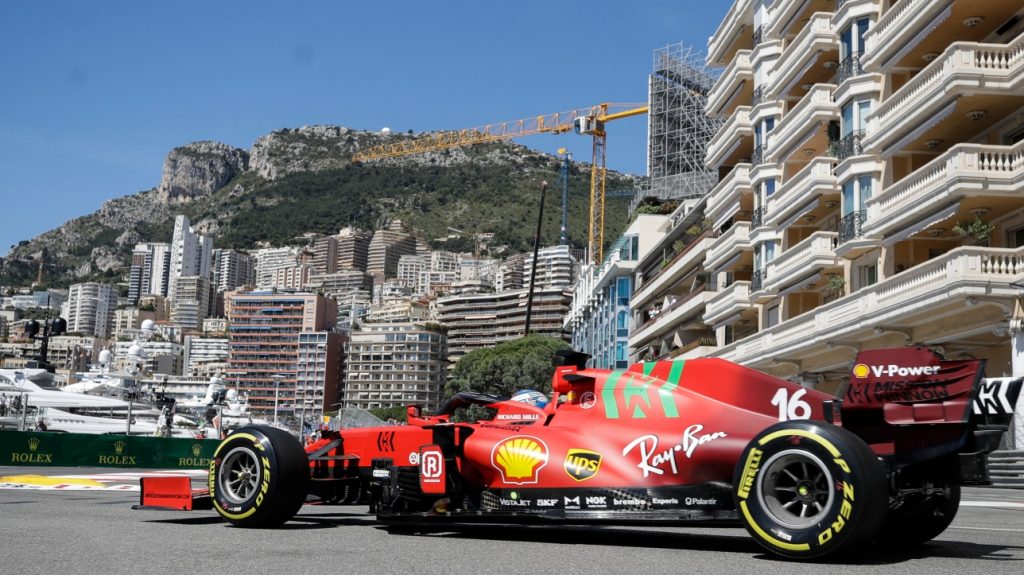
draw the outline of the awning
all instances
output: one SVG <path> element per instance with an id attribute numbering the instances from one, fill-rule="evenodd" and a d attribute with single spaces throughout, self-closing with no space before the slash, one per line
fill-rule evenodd
<path id="1" fill-rule="evenodd" d="M 809 283 L 815 283 L 821 278 L 821 272 L 816 272 L 796 282 L 789 287 L 779 292 L 776 297 L 781 297 L 797 291 L 805 291 L 804 287 Z"/>
<path id="2" fill-rule="evenodd" d="M 800 218 L 807 213 L 817 208 L 820 202 L 820 198 L 815 198 L 810 202 L 799 208 L 790 216 L 785 221 L 780 224 L 779 229 L 787 229 Z"/>
<path id="3" fill-rule="evenodd" d="M 900 230 L 899 232 L 882 240 L 882 246 L 889 247 L 896 243 L 906 239 L 953 216 L 959 209 L 960 203 L 956 202 L 943 209 L 930 215 L 924 217 Z"/>
<path id="4" fill-rule="evenodd" d="M 736 313 L 721 321 L 717 322 L 712 325 L 712 329 L 716 329 L 730 325 L 734 324 L 740 320 L 742 315 L 741 313 Z"/>

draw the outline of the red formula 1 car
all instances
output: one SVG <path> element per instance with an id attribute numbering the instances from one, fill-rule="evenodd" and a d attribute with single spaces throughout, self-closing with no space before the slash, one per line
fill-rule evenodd
<path id="1" fill-rule="evenodd" d="M 961 483 L 986 481 L 984 455 L 996 448 L 1008 425 L 1022 380 L 982 378 L 983 360 L 944 361 L 923 347 L 861 352 L 851 373 L 849 389 L 841 399 L 719 359 L 640 363 L 622 371 L 584 368 L 584 354 L 563 354 L 553 377 L 553 396 L 545 408 L 495 397 L 461 392 L 434 415 L 424 415 L 410 406 L 407 425 L 341 430 L 304 449 L 290 434 L 270 427 L 246 427 L 223 440 L 211 462 L 208 493 L 187 494 L 197 505 L 205 500 L 226 520 L 238 526 L 271 527 L 289 520 L 305 502 L 367 505 L 382 523 L 429 530 L 443 524 L 530 522 L 744 526 L 758 543 L 773 553 L 797 559 L 821 557 L 849 550 L 874 539 L 901 544 L 927 541 L 946 529 L 958 510 Z M 162 480 L 145 479 L 142 491 L 142 505 L 168 506 L 175 496 Z M 493 418 L 472 423 L 453 422 L 452 414 L 460 407 L 484 406 Z"/>

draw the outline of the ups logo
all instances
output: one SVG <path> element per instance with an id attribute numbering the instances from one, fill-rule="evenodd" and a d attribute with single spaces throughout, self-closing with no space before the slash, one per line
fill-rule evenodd
<path id="1" fill-rule="evenodd" d="M 567 453 L 564 463 L 564 469 L 568 475 L 578 482 L 582 482 L 595 476 L 599 471 L 603 456 L 597 452 L 581 449 L 570 449 Z"/>

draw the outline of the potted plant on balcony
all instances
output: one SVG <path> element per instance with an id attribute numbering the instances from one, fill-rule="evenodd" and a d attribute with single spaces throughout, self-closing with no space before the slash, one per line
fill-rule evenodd
<path id="1" fill-rule="evenodd" d="M 846 282 L 844 276 L 837 274 L 830 274 L 828 278 L 827 290 L 833 294 L 841 294 L 845 287 Z"/>
<path id="2" fill-rule="evenodd" d="M 986 244 L 991 234 L 995 228 L 995 225 L 976 216 L 973 221 L 969 220 L 963 220 L 954 225 L 952 231 L 964 238 L 972 239 L 975 244 Z"/>

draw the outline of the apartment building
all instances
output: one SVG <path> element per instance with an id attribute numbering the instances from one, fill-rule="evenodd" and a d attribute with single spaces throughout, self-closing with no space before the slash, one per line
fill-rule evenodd
<path id="1" fill-rule="evenodd" d="M 212 281 L 218 292 L 230 291 L 242 286 L 255 285 L 256 279 L 256 260 L 248 254 L 228 249 L 215 249 L 213 253 L 213 274 Z"/>
<path id="2" fill-rule="evenodd" d="M 348 227 L 343 229 L 335 236 L 336 242 L 336 261 L 335 270 L 348 269 L 367 270 L 369 244 L 372 237 L 371 233 Z"/>
<path id="3" fill-rule="evenodd" d="M 416 255 L 418 242 L 415 237 L 404 231 L 403 223 L 399 220 L 394 220 L 387 229 L 376 230 L 369 244 L 366 269 L 369 273 L 386 278 L 392 278 L 396 276 L 399 259 L 404 255 Z"/>
<path id="4" fill-rule="evenodd" d="M 117 338 L 129 338 L 139 331 L 142 321 L 148 319 L 156 321 L 156 314 L 152 311 L 144 311 L 134 307 L 116 308 L 114 315 L 114 319 L 112 335 Z"/>
<path id="5" fill-rule="evenodd" d="M 182 276 L 174 278 L 172 285 L 174 296 L 170 301 L 170 319 L 171 323 L 185 330 L 200 331 L 203 320 L 212 313 L 211 304 L 216 294 L 210 281 L 204 277 L 192 276 Z"/>
<path id="6" fill-rule="evenodd" d="M 706 162 L 724 176 L 709 195 L 707 210 L 717 232 L 705 263 L 721 287 L 703 317 L 717 333 L 716 355 L 833 392 L 846 379 L 855 354 L 862 348 L 926 345 L 951 358 L 986 358 L 988 376 L 1015 375 L 1012 349 L 1020 349 L 1019 289 L 1012 283 L 1024 279 L 1024 197 L 1020 194 L 1024 133 L 1024 8 L 1019 1 L 853 0 L 826 2 L 735 0 L 708 45 L 708 64 L 725 68 L 708 99 L 708 111 L 726 120 L 707 149 Z"/>
<path id="7" fill-rule="evenodd" d="M 183 350 L 183 356 L 184 374 L 192 376 L 205 375 L 218 370 L 222 371 L 227 370 L 230 346 L 228 338 L 208 338 L 188 335 L 184 337 Z"/>
<path id="8" fill-rule="evenodd" d="M 591 355 L 588 367 L 619 369 L 628 367 L 629 357 L 628 350 L 631 321 L 630 300 L 634 284 L 634 275 L 637 263 L 664 234 L 663 229 L 668 216 L 656 215 L 639 215 L 623 234 L 605 252 L 606 256 L 600 266 L 588 262 L 582 266 L 574 291 L 571 309 L 565 319 L 564 328 L 572 334 L 572 349 Z"/>
<path id="9" fill-rule="evenodd" d="M 170 250 L 170 263 L 168 279 L 171 300 L 175 295 L 175 279 L 182 277 L 194 277 L 209 278 L 211 273 L 212 257 L 212 239 L 194 231 L 188 218 L 182 214 L 175 218 L 175 225 Z"/>
<path id="10" fill-rule="evenodd" d="M 227 297 L 229 345 L 229 369 L 241 388 L 249 393 L 250 403 L 253 409 L 268 414 L 273 411 L 276 403 L 279 415 L 298 414 L 304 404 L 304 398 L 298 394 L 299 371 L 308 372 L 305 365 L 300 365 L 300 334 L 331 333 L 337 319 L 337 304 L 332 300 L 316 294 L 304 293 L 278 293 L 272 290 L 245 293 L 228 293 Z M 326 377 L 311 387 L 325 391 L 329 384 L 328 375 L 336 372 L 340 368 L 331 362 L 340 361 L 342 355 L 333 353 L 325 354 L 325 363 L 322 370 Z M 339 339 L 327 337 L 324 345 L 340 345 Z M 303 382 L 309 382 L 307 375 L 303 375 Z"/>
<path id="11" fill-rule="evenodd" d="M 118 291 L 116 286 L 91 282 L 72 285 L 69 290 L 69 297 L 62 311 L 63 317 L 68 321 L 68 333 L 81 333 L 87 335 L 93 335 L 103 338 L 109 337 L 112 333 L 114 313 L 117 307 Z"/>
<path id="12" fill-rule="evenodd" d="M 311 421 L 314 426 L 321 421 L 325 412 L 337 410 L 342 404 L 343 373 L 345 362 L 345 348 L 348 341 L 348 335 L 329 332 L 315 332 L 311 333 L 300 333 L 298 337 L 298 354 L 295 392 L 297 397 L 296 406 L 302 421 Z"/>
<path id="13" fill-rule="evenodd" d="M 436 307 L 438 320 L 448 327 L 448 348 L 449 360 L 454 364 L 464 355 L 476 349 L 491 347 L 502 342 L 517 339 L 525 335 L 526 311 L 528 289 L 521 289 L 494 293 L 460 294 L 437 298 Z M 573 294 L 570 288 L 538 286 L 534 291 L 530 328 L 530 333 L 561 338 L 568 342 L 570 338 L 563 328 L 563 321 L 570 308 Z"/>
<path id="14" fill-rule="evenodd" d="M 275 270 L 297 266 L 299 260 L 299 249 L 292 247 L 282 247 L 280 248 L 265 248 L 251 251 L 251 255 L 256 259 L 256 287 L 260 289 L 273 287 Z"/>
<path id="15" fill-rule="evenodd" d="M 416 323 L 398 323 L 376 324 L 368 323 L 351 333 L 345 370 L 344 407 L 366 409 L 393 407 L 418 404 L 431 413 L 440 406 L 441 392 L 447 377 L 447 344 L 445 334 Z"/>
<path id="16" fill-rule="evenodd" d="M 133 346 L 140 346 L 144 352 L 144 358 L 143 371 L 149 373 L 156 373 L 172 375 L 181 375 L 183 364 L 183 345 L 172 341 L 165 341 L 151 340 L 138 342 L 132 341 L 120 341 L 114 342 L 113 352 L 114 358 L 114 368 L 118 370 L 128 370 L 130 362 L 128 357 L 129 351 Z"/>
<path id="17" fill-rule="evenodd" d="M 129 283 L 128 298 L 134 304 L 138 302 L 141 296 L 148 294 L 153 294 L 167 296 L 169 289 L 169 281 L 171 250 L 170 244 L 164 243 L 142 243 L 136 245 L 132 253 L 131 266 L 129 272 Z"/>

